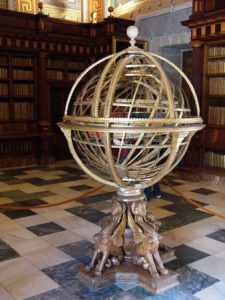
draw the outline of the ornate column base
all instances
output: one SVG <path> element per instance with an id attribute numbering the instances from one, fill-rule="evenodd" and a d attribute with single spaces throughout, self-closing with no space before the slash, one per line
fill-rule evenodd
<path id="1" fill-rule="evenodd" d="M 111 216 L 103 218 L 101 222 L 102 230 L 94 236 L 95 243 L 94 246 L 95 250 L 91 262 L 88 266 L 80 268 L 78 275 L 78 279 L 86 285 L 94 290 L 117 281 L 117 282 L 136 283 L 143 286 L 154 293 L 160 293 L 168 289 L 178 285 L 177 274 L 166 269 L 163 264 L 164 263 L 175 259 L 174 251 L 159 243 L 160 238 L 158 231 L 160 224 L 151 213 L 147 212 L 145 196 L 140 190 L 118 190 L 116 196 L 113 200 Z"/>

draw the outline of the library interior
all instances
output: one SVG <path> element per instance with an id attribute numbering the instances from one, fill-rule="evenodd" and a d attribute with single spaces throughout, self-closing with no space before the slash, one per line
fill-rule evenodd
<path id="1" fill-rule="evenodd" d="M 42 0 L 0 0 L 0 300 L 70 300 L 75 299 L 148 300 L 225 300 L 225 0 Z"/>

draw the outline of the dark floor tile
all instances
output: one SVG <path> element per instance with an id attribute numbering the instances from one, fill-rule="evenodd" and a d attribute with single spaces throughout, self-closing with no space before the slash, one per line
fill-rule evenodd
<path id="1" fill-rule="evenodd" d="M 76 279 L 76 275 L 81 264 L 77 260 L 73 260 L 68 262 L 54 266 L 49 268 L 43 269 L 42 270 L 45 274 L 53 280 L 59 285 L 63 287 L 67 286 L 68 284 L 73 283 Z"/>
<path id="2" fill-rule="evenodd" d="M 198 188 L 200 189 L 191 190 L 191 192 L 192 192 L 203 195 L 211 195 L 216 193 L 218 192 L 209 189 L 203 188 Z"/>
<path id="3" fill-rule="evenodd" d="M 180 215 L 180 216 L 185 215 L 190 213 L 188 212 L 191 212 L 198 209 L 193 205 L 187 202 L 181 198 L 181 201 L 179 202 L 163 206 L 163 209 L 165 209 L 169 211 L 173 212 Z M 199 201 L 193 200 L 196 202 L 200 205 L 203 206 L 207 206 L 208 204 Z"/>
<path id="4" fill-rule="evenodd" d="M 16 189 L 16 190 L 7 191 L 3 192 L 0 192 L 0 197 L 6 197 L 13 200 L 17 202 L 31 200 L 43 197 L 51 196 L 55 195 L 55 193 L 47 191 L 31 193 L 26 193 L 20 190 Z M 42 201 L 41 199 L 40 201 Z"/>
<path id="5" fill-rule="evenodd" d="M 3 173 L 5 174 L 0 174 L 0 181 L 6 183 L 6 182 L 14 179 L 14 176 L 11 175 L 7 172 Z"/>
<path id="6" fill-rule="evenodd" d="M 11 219 L 14 219 L 26 217 L 34 215 L 36 215 L 36 213 L 30 210 L 9 210 L 3 209 L 5 210 L 0 210 L 2 213 Z"/>
<path id="7" fill-rule="evenodd" d="M 129 290 L 127 291 L 125 291 L 107 298 L 107 300 L 142 300 L 138 297 L 140 296 L 136 296 L 130 293 Z"/>
<path id="8" fill-rule="evenodd" d="M 164 266 L 168 269 L 170 270 L 177 271 L 177 269 L 181 268 L 182 266 L 181 262 L 177 259 L 175 259 L 169 262 L 165 263 L 164 262 Z"/>
<path id="9" fill-rule="evenodd" d="M 185 245 L 181 245 L 174 248 L 175 252 L 175 256 L 176 256 L 179 263 L 180 268 L 181 267 L 194 262 L 198 260 L 202 259 L 210 255 L 206 253 L 193 248 Z"/>
<path id="10" fill-rule="evenodd" d="M 139 299 L 147 299 L 149 297 L 154 295 L 154 294 L 147 290 L 142 287 L 138 286 L 134 287 L 133 289 L 129 290 L 129 295 L 137 297 Z"/>
<path id="11" fill-rule="evenodd" d="M 91 189 L 93 189 L 93 187 L 86 185 L 76 185 L 78 186 L 70 187 L 70 188 L 75 190 L 78 191 L 83 191 Z"/>
<path id="12" fill-rule="evenodd" d="M 93 223 L 98 224 L 101 219 L 105 216 L 106 216 L 106 214 L 100 211 L 88 206 L 77 206 L 79 207 L 75 207 L 67 209 L 67 211 L 84 219 L 88 221 Z"/>
<path id="13" fill-rule="evenodd" d="M 15 169 L 7 169 L 7 171 L 4 171 L 4 173 L 12 176 L 17 176 L 24 175 L 26 174 L 23 169 L 17 168 Z"/>
<path id="14" fill-rule="evenodd" d="M 22 218 L 25 217 L 29 216 L 36 215 L 36 212 L 34 212 L 28 209 L 22 210 L 16 210 L 4 209 L 0 209 L 0 212 L 12 219 Z M 34 206 L 47 204 L 48 203 L 44 201 L 39 199 L 31 199 L 33 200 L 19 201 L 12 203 L 10 203 L 10 206 Z M 8 205 L 7 203 L 6 205 Z"/>
<path id="15" fill-rule="evenodd" d="M 65 166 L 61 166 L 56 169 L 61 170 L 62 170 L 69 173 L 77 175 L 85 175 L 84 171 L 82 169 L 74 167 Z"/>
<path id="16" fill-rule="evenodd" d="M 27 182 L 32 184 L 36 186 L 40 186 L 47 185 L 48 183 L 48 181 L 46 181 L 38 177 L 34 177 L 30 178 L 27 178 L 26 181 Z"/>
<path id="17" fill-rule="evenodd" d="M 60 250 L 69 255 L 77 260 L 81 263 L 85 265 L 89 263 L 93 254 L 93 245 L 89 241 L 83 240 L 78 242 L 65 245 L 58 247 Z"/>
<path id="18" fill-rule="evenodd" d="M 192 268 L 188 266 L 186 266 L 177 270 L 179 273 L 178 279 L 180 283 L 179 288 L 179 290 L 181 290 L 187 294 L 194 294 L 216 283 L 218 280 L 206 274 Z"/>
<path id="19" fill-rule="evenodd" d="M 173 212 L 177 214 L 182 215 L 188 214 L 188 213 L 193 211 L 196 210 L 196 207 L 184 201 L 180 201 L 180 203 L 165 205 L 167 206 L 163 206 L 163 209 L 167 210 L 171 212 Z"/>
<path id="20" fill-rule="evenodd" d="M 160 220 L 162 224 L 158 231 L 162 232 L 167 231 L 175 228 L 189 224 L 206 218 L 211 217 L 211 215 L 201 211 L 195 210 L 191 210 L 187 213 L 189 214 L 180 213 L 175 215 L 160 219 Z"/>
<path id="21" fill-rule="evenodd" d="M 103 201 L 108 200 L 112 200 L 113 194 L 115 193 L 111 192 L 107 192 L 109 193 L 105 193 L 91 196 L 84 198 L 86 199 L 77 200 L 83 204 L 91 204 L 91 203 Z"/>
<path id="22" fill-rule="evenodd" d="M 142 288 L 136 288 L 135 287 L 134 291 L 129 291 L 129 293 L 133 294 L 137 297 L 140 297 L 137 299 L 144 300 L 192 300 L 196 299 L 195 297 L 189 294 L 185 294 L 183 291 L 179 290 L 179 287 L 175 287 L 175 288 L 170 289 L 162 293 L 157 295 L 151 294 L 148 296 L 144 294 L 147 293 L 139 290 Z M 135 291 L 135 288 L 136 289 L 138 290 Z"/>
<path id="23" fill-rule="evenodd" d="M 115 285 L 111 285 L 107 287 L 94 291 L 85 286 L 77 280 L 76 281 L 69 284 L 66 288 L 62 288 L 62 287 L 43 293 L 26 299 L 24 300 L 107 300 L 111 299 L 113 300 L 120 299 L 122 300 L 122 298 L 118 298 L 118 295 L 123 291 Z M 127 298 L 125 299 L 130 300 L 135 300 L 133 299 Z M 125 300 L 124 297 L 123 300 Z"/>
<path id="24" fill-rule="evenodd" d="M 77 280 L 75 284 L 73 283 L 67 286 L 66 289 L 67 289 L 67 293 L 71 296 L 71 300 L 73 299 L 90 300 L 97 300 L 112 299 L 116 299 L 115 296 L 117 296 L 123 292 L 123 290 L 113 284 L 100 289 L 93 291 L 95 290 L 89 289 L 89 288 L 78 281 Z"/>
<path id="25" fill-rule="evenodd" d="M 81 180 L 85 178 L 79 175 L 73 175 L 71 176 L 64 176 L 61 178 L 56 179 L 46 180 L 43 179 L 38 177 L 32 178 L 30 178 L 26 179 L 26 181 L 34 185 L 38 186 L 42 186 L 51 184 L 55 184 L 59 183 L 72 181 L 77 180 Z"/>
<path id="26" fill-rule="evenodd" d="M 48 222 L 50 223 L 46 223 L 29 227 L 26 228 L 35 234 L 39 236 L 42 236 L 58 232 L 63 231 L 65 231 L 65 229 L 57 224 L 56 224 L 53 222 Z"/>
<path id="27" fill-rule="evenodd" d="M 214 239 L 221 242 L 225 243 L 225 229 L 220 229 L 222 230 L 219 230 L 211 234 L 207 235 L 207 237 Z"/>
<path id="28" fill-rule="evenodd" d="M 18 257 L 20 257 L 20 255 L 13 249 L 7 244 L 3 241 L 0 238 L 0 261 L 2 261 L 12 259 Z"/>
<path id="29" fill-rule="evenodd" d="M 163 191 L 163 199 L 167 200 L 171 202 L 173 202 L 174 203 L 167 206 L 164 206 L 164 208 L 175 212 L 180 210 L 179 204 L 182 207 L 189 207 L 193 209 L 196 209 L 196 207 L 192 205 L 185 201 L 182 197 L 175 194 L 173 194 Z M 194 201 L 203 206 L 207 206 L 208 204 L 205 203 L 198 200 L 193 199 Z M 176 208 L 177 204 L 179 208 Z"/>
<path id="30" fill-rule="evenodd" d="M 8 184 L 9 186 L 14 185 L 23 184 L 26 182 L 24 180 L 13 178 L 15 179 L 13 179 L 6 181 L 5 180 L 5 184 Z"/>
<path id="31" fill-rule="evenodd" d="M 40 199 L 33 199 L 29 200 L 21 201 L 15 203 L 15 205 L 22 206 L 36 206 L 48 204 L 49 203 L 45 201 Z"/>
<path id="32" fill-rule="evenodd" d="M 2 171 L 8 173 L 8 171 L 12 172 L 13 173 L 17 171 L 20 172 L 24 172 L 32 170 L 38 170 L 42 169 L 42 166 L 38 166 L 32 165 L 34 166 L 28 166 L 22 167 L 11 169 L 12 168 Z"/>
<path id="33" fill-rule="evenodd" d="M 174 203 L 180 203 L 182 201 L 180 196 L 179 196 L 175 194 L 170 193 L 163 191 L 163 199 L 167 200 Z"/>

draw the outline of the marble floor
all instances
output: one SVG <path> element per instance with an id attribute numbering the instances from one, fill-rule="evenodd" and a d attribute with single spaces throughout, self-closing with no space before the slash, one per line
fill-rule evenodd
<path id="1" fill-rule="evenodd" d="M 80 266 L 89 262 L 93 252 L 93 235 L 100 230 L 98 223 L 101 218 L 109 213 L 113 188 L 107 187 L 84 199 L 49 208 L 20 210 L 12 210 L 0 209 L 0 300 L 56 300 L 93 299 L 132 300 L 143 299 L 166 300 L 189 300 L 193 299 L 210 300 L 225 300 L 225 220 L 220 219 L 190 205 L 182 200 L 167 186 L 162 185 L 162 199 L 153 199 L 148 204 L 148 209 L 163 223 L 160 230 L 163 237 L 162 242 L 175 250 L 177 259 L 167 264 L 167 267 L 178 272 L 180 285 L 165 292 L 160 295 L 154 295 L 140 286 L 128 284 L 114 284 L 94 292 L 79 282 L 75 277 Z M 14 206 L 52 204 L 73 198 L 99 185 L 88 177 L 76 166 L 74 162 L 68 161 L 45 167 L 35 166 L 4 170 L 0 171 L 0 205 L 9 205 Z M 176 188 L 187 196 L 204 206 L 225 215 L 225 187 L 221 185 L 215 185 L 204 182 L 189 182 L 180 179 L 171 173 L 167 178 Z"/>

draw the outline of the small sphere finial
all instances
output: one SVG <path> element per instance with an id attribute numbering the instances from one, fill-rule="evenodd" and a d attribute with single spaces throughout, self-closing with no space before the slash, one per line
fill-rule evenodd
<path id="1" fill-rule="evenodd" d="M 109 17 L 112 17 L 112 14 L 114 10 L 114 7 L 112 6 L 110 6 L 108 7 Z"/>
<path id="2" fill-rule="evenodd" d="M 135 38 L 138 36 L 138 28 L 135 26 L 129 26 L 127 29 L 127 36 L 130 38 L 130 42 L 131 46 L 134 46 L 136 42 Z"/>
<path id="3" fill-rule="evenodd" d="M 43 1 L 39 1 L 38 4 L 39 14 L 43 14 Z"/>

